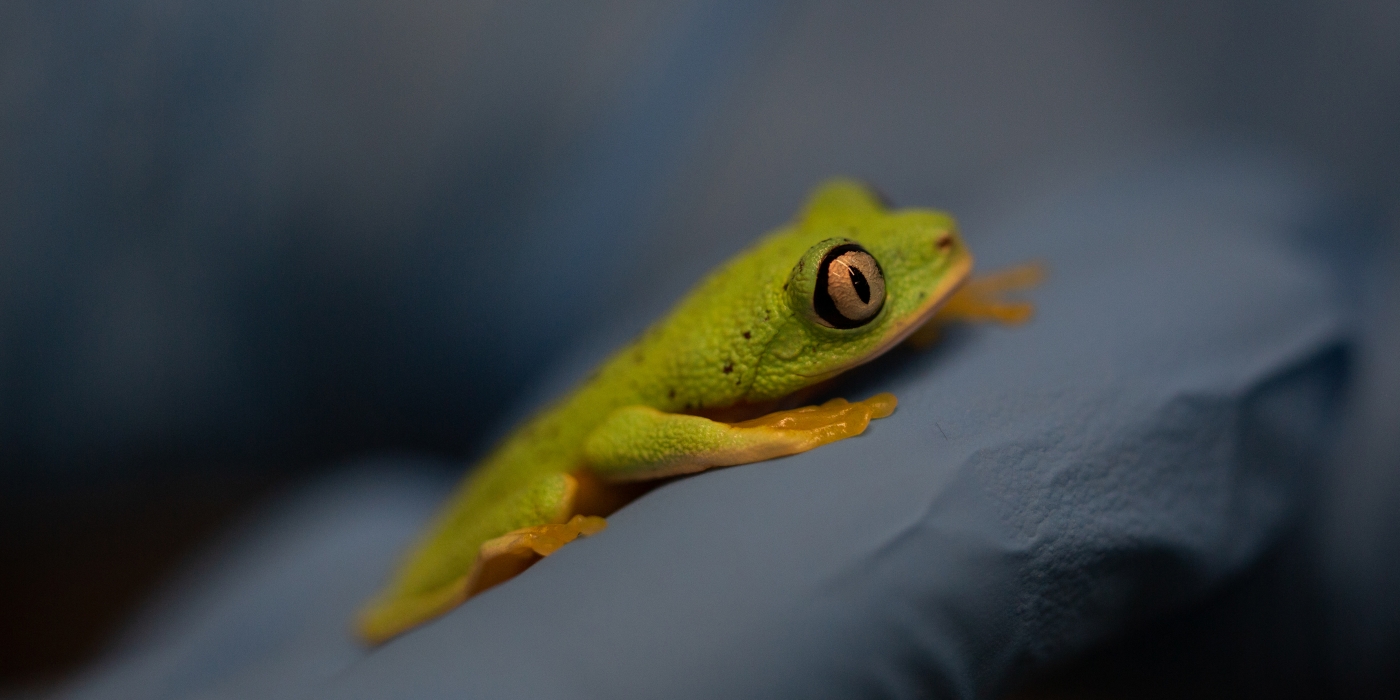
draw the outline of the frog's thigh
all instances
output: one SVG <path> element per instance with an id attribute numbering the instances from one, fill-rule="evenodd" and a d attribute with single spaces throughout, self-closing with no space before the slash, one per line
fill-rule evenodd
<path id="1" fill-rule="evenodd" d="M 628 406 L 615 410 L 589 437 L 584 446 L 587 468 L 604 480 L 631 481 L 692 473 L 713 467 L 737 465 L 803 452 L 825 444 L 863 433 L 871 420 L 891 415 L 897 402 L 891 394 L 880 394 L 855 404 L 836 398 L 824 404 L 769 414 L 756 419 L 732 424 L 689 415 L 667 413 L 645 406 Z"/>
<path id="2" fill-rule="evenodd" d="M 360 613 L 356 629 L 362 638 L 372 643 L 383 642 L 413 627 L 443 614 L 480 592 L 514 577 L 539 560 L 581 535 L 595 534 L 606 526 L 604 518 L 573 514 L 579 490 L 576 477 L 566 474 L 553 474 L 541 478 L 502 501 L 481 516 L 480 526 L 499 532 L 533 520 L 536 524 L 513 529 L 480 545 L 467 572 L 457 576 L 450 575 L 440 584 L 425 586 L 414 583 L 393 588 L 383 597 L 372 602 Z M 431 578 L 441 578 L 430 573 L 452 557 L 430 545 L 417 553 L 408 568 L 421 561 Z M 454 540 L 453 533 L 445 533 L 446 540 Z M 440 546 L 451 546 L 451 541 L 443 541 Z"/>

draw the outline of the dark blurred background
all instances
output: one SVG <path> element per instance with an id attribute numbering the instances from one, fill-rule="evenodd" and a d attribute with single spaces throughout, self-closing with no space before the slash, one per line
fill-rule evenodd
<path id="1" fill-rule="evenodd" d="M 43 2 L 0 3 L 0 526 L 0 688 L 58 678 L 91 656 L 153 587 L 210 536 L 265 496 L 362 454 L 421 454 L 460 464 L 530 404 L 532 388 L 558 355 L 597 328 L 658 313 L 704 271 L 792 212 L 811 183 L 836 172 L 868 178 L 897 201 L 941 206 L 961 215 L 966 229 L 1076 177 L 1205 144 L 1298 162 L 1359 213 L 1357 301 L 1359 383 L 1330 495 L 1297 547 L 1310 552 L 1261 566 L 1305 572 L 1269 577 L 1276 595 L 1264 606 L 1245 581 L 1237 599 L 1089 665 L 1131 687 L 1202 663 L 1159 639 L 1218 633 L 1222 618 L 1253 629 L 1285 608 L 1305 608 L 1332 637 L 1295 644 L 1326 675 L 1381 678 L 1397 650 L 1396 604 L 1374 606 L 1393 589 L 1400 519 L 1387 514 L 1400 489 L 1400 364 L 1385 349 L 1400 346 L 1394 222 L 1400 195 L 1400 4 L 1378 0 L 1119 3 L 1083 0 L 904 3 L 641 1 L 578 3 L 375 0 Z M 1205 670 L 1246 690 L 1279 659 L 1241 646 L 1242 657 Z M 1086 694 L 1083 668 L 1046 685 Z M 1152 666 L 1112 655 L 1180 661 Z"/>

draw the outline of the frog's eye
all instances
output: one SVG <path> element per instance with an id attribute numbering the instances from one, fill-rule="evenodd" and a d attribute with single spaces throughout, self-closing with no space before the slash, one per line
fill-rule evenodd
<path id="1" fill-rule="evenodd" d="M 827 328 L 847 330 L 866 326 L 878 317 L 886 299 L 885 281 L 882 269 L 873 255 L 855 241 L 848 238 L 831 238 L 820 242 L 808 249 L 794 267 L 784 287 L 789 307 L 811 323 Z"/>
<path id="2" fill-rule="evenodd" d="M 885 284 L 882 270 L 873 256 L 856 243 L 834 246 L 821 260 L 813 292 L 812 307 L 821 322 L 835 328 L 855 328 L 870 322 L 879 312 L 885 300 Z"/>

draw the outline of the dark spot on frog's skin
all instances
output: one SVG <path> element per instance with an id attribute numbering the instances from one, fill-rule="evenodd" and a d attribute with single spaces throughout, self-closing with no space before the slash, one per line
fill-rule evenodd
<path id="1" fill-rule="evenodd" d="M 732 363 L 726 363 L 723 368 L 723 373 L 728 374 L 732 373 L 733 369 Z"/>
<path id="2" fill-rule="evenodd" d="M 769 321 L 770 317 L 769 310 L 765 308 L 764 319 L 765 322 Z"/>
<path id="3" fill-rule="evenodd" d="M 797 268 L 799 273 L 805 269 L 805 259 L 800 259 Z"/>
<path id="4" fill-rule="evenodd" d="M 788 283 L 785 282 L 782 288 L 784 292 L 785 291 L 788 289 Z"/>
<path id="5" fill-rule="evenodd" d="M 676 389 L 672 388 L 668 390 L 668 398 L 670 399 L 674 399 L 676 395 Z"/>
<path id="6" fill-rule="evenodd" d="M 750 331 L 743 331 L 741 335 L 745 340 L 749 340 L 751 338 L 751 334 Z"/>

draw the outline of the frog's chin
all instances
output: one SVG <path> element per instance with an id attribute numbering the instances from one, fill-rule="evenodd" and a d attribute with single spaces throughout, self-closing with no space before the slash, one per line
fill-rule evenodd
<path id="1" fill-rule="evenodd" d="M 969 253 L 951 266 L 946 274 L 930 292 L 921 306 L 901 320 L 893 323 L 885 332 L 885 336 L 872 352 L 854 361 L 811 378 L 820 381 L 831 378 L 875 359 L 892 349 L 914 332 L 930 321 L 942 306 L 970 276 L 973 266 L 973 258 Z"/>

